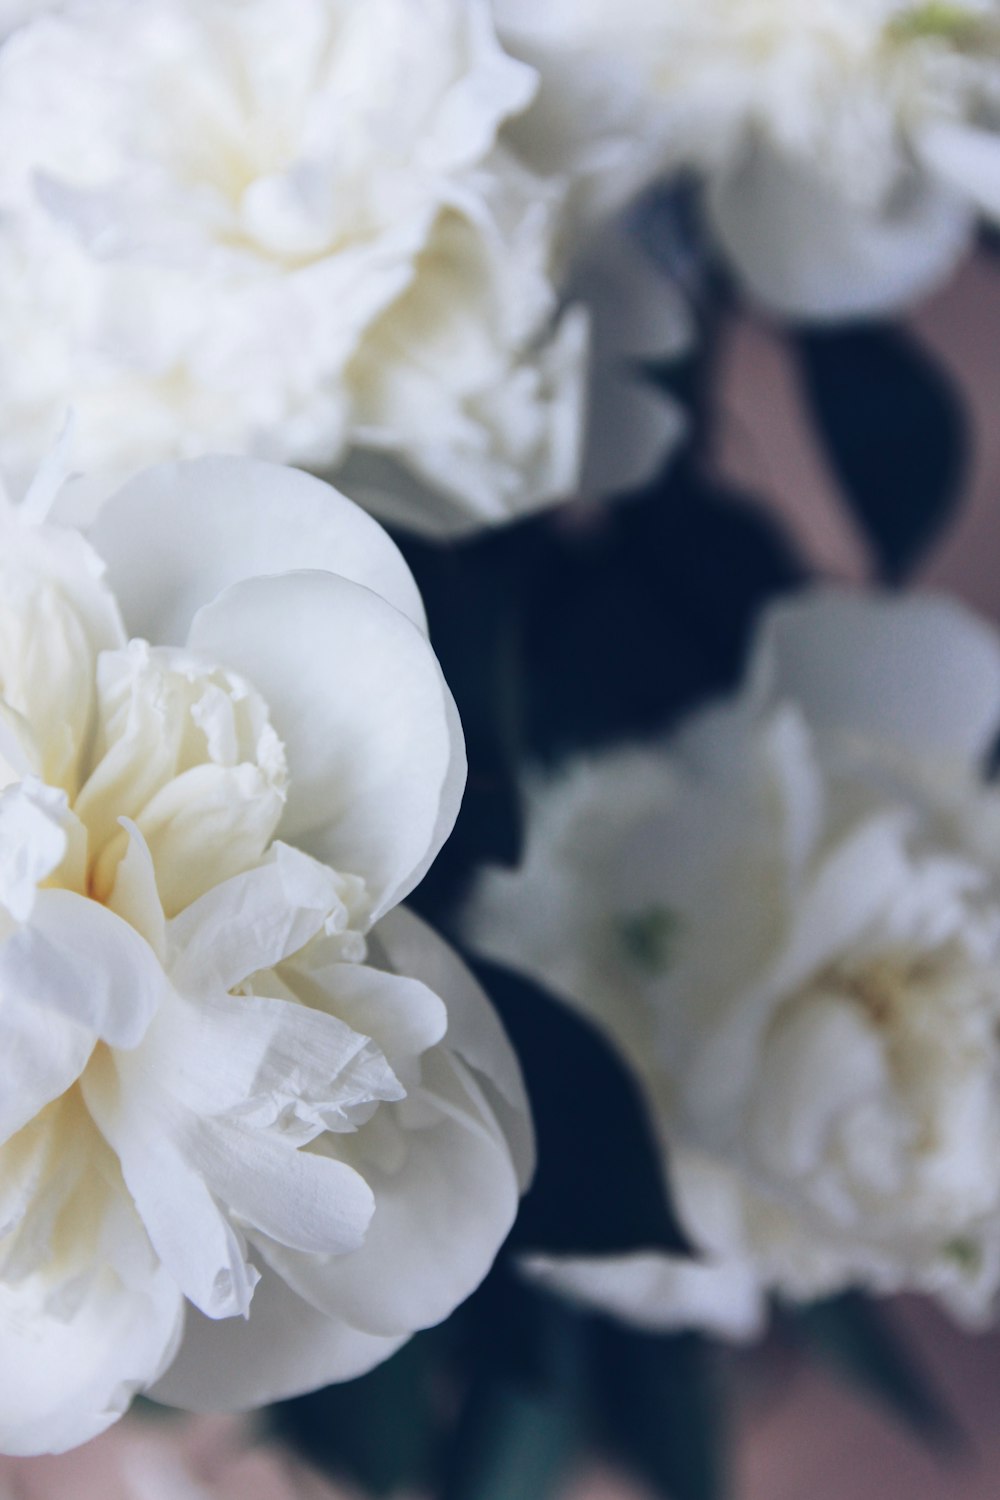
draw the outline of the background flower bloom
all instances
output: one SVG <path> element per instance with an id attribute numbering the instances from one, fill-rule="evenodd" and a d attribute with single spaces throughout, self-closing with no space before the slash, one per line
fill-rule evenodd
<path id="1" fill-rule="evenodd" d="M 999 215 L 1000 14 L 993 0 L 966 0 L 948 7 L 912 0 L 821 0 L 805 7 L 792 0 L 628 0 L 620 6 L 603 0 L 496 0 L 501 32 L 511 49 L 540 69 L 543 82 L 537 105 L 514 129 L 518 146 L 539 168 L 574 172 L 581 209 L 602 212 L 661 175 L 692 170 L 704 181 L 708 217 L 719 243 L 753 297 L 778 312 L 815 317 L 841 317 L 889 310 L 922 294 L 948 275 L 971 241 L 976 217 Z"/>
<path id="2" fill-rule="evenodd" d="M 71 405 L 78 416 L 78 460 L 89 475 L 121 478 L 150 461 L 220 450 L 246 452 L 328 471 L 345 465 L 366 503 L 420 528 L 447 529 L 495 521 L 572 492 L 578 477 L 587 335 L 582 313 L 561 315 L 553 275 L 561 188 L 530 173 L 496 137 L 505 120 L 525 107 L 536 85 L 532 70 L 501 52 L 484 0 L 292 0 L 151 0 L 71 0 L 58 13 L 16 30 L 0 58 L 0 129 L 7 144 L 0 174 L 0 328 L 6 353 L 0 369 L 1 463 L 19 481 L 30 475 Z"/>
<path id="3" fill-rule="evenodd" d="M 247 460 L 206 460 L 148 471 L 110 501 L 90 542 L 44 519 L 46 476 L 21 508 L 0 514 L 0 981 L 6 1028 L 0 1072 L 0 1451 L 65 1450 L 109 1426 L 140 1387 L 181 1406 L 239 1409 L 361 1372 L 391 1353 L 414 1329 L 442 1319 L 483 1277 L 509 1226 L 531 1159 L 530 1127 L 516 1062 L 484 998 L 448 950 L 397 903 L 420 878 L 450 830 L 462 793 L 465 757 L 456 712 L 425 634 L 420 599 L 399 553 L 374 521 L 314 478 Z"/>
<path id="4" fill-rule="evenodd" d="M 640 1253 L 621 1260 L 534 1260 L 534 1271 L 563 1289 L 651 1327 L 702 1325 L 740 1336 L 760 1328 L 768 1292 L 805 1300 L 859 1285 L 882 1293 L 911 1287 L 936 1295 L 961 1319 L 979 1325 L 990 1318 L 1000 1282 L 1000 893 L 997 832 L 1000 797 L 982 774 L 1000 719 L 1000 643 L 991 629 L 944 600 L 840 597 L 820 591 L 766 616 L 741 697 L 697 715 L 667 746 L 619 751 L 578 764 L 551 786 L 537 785 L 524 870 L 487 875 L 472 906 L 468 928 L 476 944 L 580 1005 L 619 1046 L 641 1077 L 663 1147 L 669 1186 L 700 1261 Z"/>

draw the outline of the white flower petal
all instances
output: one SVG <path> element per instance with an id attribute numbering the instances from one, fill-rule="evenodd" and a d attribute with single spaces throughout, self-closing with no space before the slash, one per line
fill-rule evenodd
<path id="1" fill-rule="evenodd" d="M 519 1187 L 508 1147 L 487 1103 L 463 1063 L 440 1048 L 425 1057 L 423 1085 L 399 1105 L 383 1107 L 396 1115 L 375 1122 L 395 1136 L 373 1150 L 365 1132 L 336 1138 L 336 1154 L 355 1163 L 373 1189 L 377 1207 L 364 1244 L 352 1254 L 338 1257 L 309 1257 L 266 1244 L 261 1247 L 272 1267 L 301 1295 L 328 1314 L 377 1335 L 391 1338 L 441 1321 L 480 1284 L 516 1215 Z M 400 1247 L 405 1247 L 405 1274 L 400 1274 Z"/>
<path id="2" fill-rule="evenodd" d="M 139 1043 L 166 990 L 166 978 L 153 950 L 126 922 L 102 906 L 71 891 L 52 889 L 39 891 L 31 920 L 0 944 L 0 993 L 30 996 L 37 1005 L 90 1030 L 94 1036 L 116 1047 L 131 1048 Z"/>
<path id="3" fill-rule="evenodd" d="M 322 945 L 314 945 L 283 971 L 295 995 L 307 1005 L 331 1013 L 358 1033 L 372 1038 L 404 1085 L 409 1083 L 422 1053 L 442 1040 L 449 1027 L 449 1015 L 443 1000 L 425 984 L 408 976 L 410 971 L 387 973 L 378 967 L 380 942 L 376 940 L 370 951 L 371 964 L 324 962 Z M 387 919 L 378 928 L 379 935 Z"/>
<path id="4" fill-rule="evenodd" d="M 966 194 L 979 209 L 993 219 L 1000 218 L 1000 137 L 995 132 L 954 120 L 939 119 L 922 128 L 915 136 L 914 146 L 920 159 L 952 186 Z"/>
<path id="5" fill-rule="evenodd" d="M 68 826 L 70 817 L 65 793 L 46 786 L 33 776 L 4 789 L 0 794 L 0 906 L 18 923 L 30 918 L 39 886 L 64 862 L 69 844 Z"/>
<path id="6" fill-rule="evenodd" d="M 46 1285 L 40 1276 L 13 1286 L 0 1283 L 0 1451 L 13 1456 L 66 1451 L 98 1435 L 120 1418 L 136 1393 L 151 1384 L 168 1364 L 178 1344 L 183 1320 L 183 1301 L 169 1275 L 151 1265 L 140 1286 L 124 1285 L 110 1265 L 96 1267 L 88 1288 L 71 1315 L 46 1308 Z"/>
<path id="7" fill-rule="evenodd" d="M 93 1060 L 81 1087 L 91 1117 L 120 1161 L 123 1176 L 157 1257 L 185 1297 L 210 1317 L 246 1316 L 258 1275 L 248 1261 L 246 1246 L 214 1198 L 192 1156 L 200 1121 L 165 1095 L 165 1081 L 147 1072 L 145 1096 L 136 1108 L 134 1081 L 137 1067 L 127 1068 L 127 1054 L 110 1054 Z"/>
<path id="8" fill-rule="evenodd" d="M 220 993 L 201 995 L 195 1003 L 177 1000 L 161 1012 L 147 1040 L 148 1058 L 137 1059 L 137 1067 L 160 1079 L 176 1101 L 202 1118 L 226 1121 L 248 1130 L 272 1130 L 297 1144 L 309 1142 L 324 1130 L 351 1130 L 355 1111 L 370 1109 L 376 1101 L 400 1099 L 404 1092 L 376 1043 L 341 1020 L 305 1005 L 248 994 L 231 996 Z M 140 1089 L 134 1102 L 141 1107 Z"/>
<path id="9" fill-rule="evenodd" d="M 902 741 L 910 750 L 975 762 L 989 750 L 1000 725 L 1000 640 L 993 628 L 950 599 L 932 596 L 880 597 L 813 591 L 806 597 L 780 604 L 768 612 L 753 650 L 749 695 L 757 708 L 785 698 L 795 700 L 814 729 L 835 729 Z"/>
<path id="10" fill-rule="evenodd" d="M 264 696 L 287 752 L 291 783 L 281 833 L 339 869 L 365 878 L 377 916 L 404 897 L 426 871 L 454 823 L 465 781 L 464 746 L 455 706 L 426 638 L 400 613 L 371 592 L 345 580 L 314 572 L 259 579 L 234 586 L 194 618 L 191 647 L 242 672 Z"/>
<path id="11" fill-rule="evenodd" d="M 456 951 L 411 911 L 399 907 L 382 919 L 373 935 L 399 973 L 417 977 L 446 1003 L 448 1020 L 447 1043 L 477 1075 L 502 1124 L 516 1164 L 522 1192 L 528 1187 L 535 1167 L 535 1144 L 530 1110 L 520 1065 L 494 1008 Z"/>
<path id="12" fill-rule="evenodd" d="M 59 1097 L 80 1077 L 97 1041 L 93 1030 L 34 1002 L 33 997 L 25 998 L 15 990 L 4 992 L 0 1005 L 3 1021 L 3 1045 L 0 1049 L 0 1143 L 5 1142 L 25 1126 L 48 1104 Z"/>
<path id="13" fill-rule="evenodd" d="M 860 209 L 824 181 L 811 164 L 797 164 L 762 146 L 730 172 L 710 180 L 707 203 L 713 229 L 747 290 L 766 308 L 779 314 L 814 319 L 832 319 L 884 313 L 930 292 L 948 277 L 970 246 L 975 221 L 969 206 L 953 193 L 921 181 L 901 184 L 890 208 Z"/>
<path id="14" fill-rule="evenodd" d="M 162 964 L 166 954 L 166 922 L 157 887 L 156 874 L 148 847 L 140 832 L 128 818 L 121 818 L 121 823 L 128 839 L 126 852 L 118 864 L 114 884 L 108 899 L 108 907 L 143 936 Z"/>
<path id="15" fill-rule="evenodd" d="M 170 921 L 167 938 L 174 955 L 171 964 L 172 981 L 183 993 L 211 994 L 231 990 L 260 970 L 268 969 L 294 954 L 322 930 L 330 914 L 341 906 L 341 885 L 335 873 L 292 847 L 277 843 L 257 868 L 235 876 L 212 888 Z"/>
<path id="16" fill-rule="evenodd" d="M 192 1411 L 214 1412 L 252 1409 L 336 1382 L 353 1379 L 386 1360 L 406 1338 L 379 1338 L 356 1330 L 340 1320 L 325 1318 L 315 1307 L 300 1298 L 272 1271 L 266 1269 L 254 1297 L 252 1318 L 214 1322 L 193 1311 L 188 1314 L 183 1342 L 174 1363 L 150 1393 L 157 1400 Z"/>
<path id="17" fill-rule="evenodd" d="M 736 1341 L 760 1337 L 766 1322 L 766 1302 L 760 1282 L 745 1263 L 700 1262 L 653 1252 L 638 1252 L 614 1257 L 555 1257 L 535 1254 L 519 1256 L 519 1268 L 530 1279 L 586 1308 L 608 1313 L 637 1328 L 651 1332 L 671 1332 L 691 1329 L 704 1330 Z"/>
<path id="18" fill-rule="evenodd" d="M 363 1243 L 375 1209 L 374 1195 L 362 1176 L 351 1167 L 283 1140 L 279 1134 L 243 1129 L 225 1122 L 211 1122 L 202 1129 L 194 1159 L 208 1186 L 255 1238 L 262 1235 L 296 1253 L 318 1255 L 356 1253 Z"/>
<path id="19" fill-rule="evenodd" d="M 146 469 L 108 501 L 91 531 L 92 542 L 107 564 L 108 573 L 131 634 L 164 643 L 183 644 L 195 612 L 228 586 L 247 578 L 308 568 L 330 571 L 374 590 L 425 630 L 426 622 L 418 590 L 400 553 L 385 531 L 356 505 L 327 484 L 300 471 L 249 459 L 210 457 Z"/>

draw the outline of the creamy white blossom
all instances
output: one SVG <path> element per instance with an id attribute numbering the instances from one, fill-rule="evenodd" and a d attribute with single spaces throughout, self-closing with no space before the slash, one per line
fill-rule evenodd
<path id="1" fill-rule="evenodd" d="M 1000 725 L 1000 641 L 993 629 L 945 600 L 818 593 L 773 608 L 763 623 L 744 690 L 733 700 L 700 712 L 667 743 L 604 753 L 533 787 L 526 859 L 520 872 L 487 874 L 470 907 L 469 933 L 484 951 L 534 975 L 587 1013 L 629 1059 L 642 1082 L 662 1144 L 665 1178 L 699 1259 L 689 1261 L 643 1249 L 623 1259 L 533 1260 L 530 1268 L 555 1286 L 649 1327 L 704 1326 L 743 1337 L 761 1328 L 768 1294 L 810 1300 L 856 1285 L 884 1293 L 912 1288 L 936 1295 L 960 1320 L 979 1325 L 991 1318 L 1000 1286 L 1000 794 L 983 769 Z"/>
<path id="2" fill-rule="evenodd" d="M 541 170 L 575 174 L 580 205 L 586 213 L 606 210 L 657 178 L 688 171 L 702 179 L 711 227 L 746 287 L 765 306 L 791 315 L 838 317 L 889 310 L 926 292 L 950 273 L 970 243 L 978 213 L 1000 219 L 1000 7 L 987 0 L 712 0 L 494 0 L 502 35 L 513 50 L 541 70 L 542 88 L 535 107 L 513 127 L 518 146 Z"/>
<path id="3" fill-rule="evenodd" d="M 18 487 L 36 466 L 71 406 L 76 413 L 79 465 L 104 486 L 153 461 L 216 451 L 247 453 L 341 475 L 370 505 L 417 529 L 448 530 L 497 521 L 574 491 L 580 469 L 588 321 L 581 309 L 562 310 L 554 276 L 562 187 L 529 171 L 497 136 L 506 119 L 524 109 L 536 88 L 535 72 L 500 49 L 483 0 L 67 0 L 56 13 L 24 24 L 5 42 L 0 60 L 0 410 L 4 416 L 0 463 Z"/>
<path id="4" fill-rule="evenodd" d="M 397 904 L 420 878 L 450 830 L 464 786 L 465 756 L 456 711 L 427 638 L 419 594 L 398 552 L 376 522 L 316 478 L 260 462 L 219 458 L 169 465 L 141 474 L 108 503 L 90 540 L 45 518 L 58 476 L 44 472 L 22 507 L 0 506 L 0 1183 L 0 1452 L 63 1450 L 108 1427 L 140 1388 L 187 1408 L 239 1409 L 361 1372 L 385 1357 L 415 1329 L 441 1319 L 480 1281 L 509 1227 L 531 1159 L 530 1126 L 516 1062 L 486 1001 L 448 949 Z"/>

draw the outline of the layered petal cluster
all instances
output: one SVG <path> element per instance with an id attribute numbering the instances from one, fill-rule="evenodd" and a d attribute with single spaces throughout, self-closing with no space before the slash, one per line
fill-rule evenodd
<path id="1" fill-rule="evenodd" d="M 502 34 L 512 50 L 539 68 L 543 83 L 536 105 L 516 127 L 517 144 L 540 168 L 573 172 L 583 212 L 605 211 L 660 176 L 692 171 L 702 180 L 711 229 L 749 292 L 767 308 L 797 316 L 832 318 L 889 311 L 921 295 L 949 275 L 971 240 L 978 214 L 1000 217 L 1000 11 L 995 0 L 962 0 L 945 6 L 922 0 L 640 0 L 495 0 Z"/>
<path id="2" fill-rule="evenodd" d="M 241 1409 L 369 1369 L 416 1329 L 444 1317 L 480 1280 L 508 1229 L 531 1158 L 530 1127 L 516 1063 L 489 1005 L 447 949 L 397 904 L 419 879 L 452 827 L 464 784 L 464 748 L 455 709 L 427 639 L 417 588 L 396 549 L 374 521 L 317 479 L 250 460 L 203 459 L 146 471 L 109 502 L 90 540 L 47 519 L 56 476 L 42 474 L 22 507 L 0 510 L 0 1010 L 0 1452 L 65 1450 L 109 1426 L 140 1388 L 187 1408 Z"/>
<path id="3" fill-rule="evenodd" d="M 534 1261 L 535 1272 L 566 1291 L 649 1327 L 703 1326 L 745 1337 L 761 1328 L 768 1294 L 807 1300 L 857 1286 L 885 1293 L 910 1288 L 935 1295 L 963 1322 L 982 1324 L 995 1308 L 1000 1276 L 1000 794 L 983 771 L 1000 725 L 1000 641 L 992 629 L 949 602 L 929 597 L 855 597 L 819 591 L 773 609 L 764 619 L 745 688 L 736 699 L 703 711 L 667 743 L 581 761 L 553 783 L 536 785 L 525 867 L 486 876 L 468 914 L 471 939 L 490 954 L 531 973 L 586 1012 L 623 1052 L 641 1078 L 659 1134 L 668 1185 L 698 1256 L 692 1262 L 648 1252 L 613 1260 Z"/>
<path id="4" fill-rule="evenodd" d="M 68 0 L 10 35 L 0 57 L 0 337 L 1 463 L 16 484 L 32 473 L 71 406 L 77 415 L 79 464 L 106 485 L 153 461 L 227 450 L 342 474 L 367 504 L 413 527 L 444 531 L 498 520 L 574 491 L 579 470 L 587 346 L 587 317 L 578 310 L 563 314 L 553 276 L 562 188 L 531 173 L 496 136 L 507 119 L 525 108 L 536 87 L 535 73 L 500 50 L 485 0 Z"/>

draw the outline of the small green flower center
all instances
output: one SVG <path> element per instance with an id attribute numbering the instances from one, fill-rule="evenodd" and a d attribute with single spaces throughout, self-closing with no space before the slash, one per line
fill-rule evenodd
<path id="1" fill-rule="evenodd" d="M 665 907 L 653 906 L 646 910 L 623 919 L 619 924 L 619 935 L 622 945 L 631 961 L 648 975 L 654 976 L 664 973 L 671 960 L 679 924 L 677 914 Z"/>

